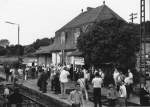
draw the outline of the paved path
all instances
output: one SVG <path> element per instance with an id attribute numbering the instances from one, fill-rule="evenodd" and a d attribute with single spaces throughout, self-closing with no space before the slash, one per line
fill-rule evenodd
<path id="1" fill-rule="evenodd" d="M 38 89 L 37 84 L 36 86 L 37 80 L 38 79 L 34 79 L 32 80 L 31 78 L 30 80 L 24 81 L 23 85 L 30 88 L 40 92 L 41 93 Z M 51 96 L 56 99 L 61 100 L 62 100 L 67 103 L 69 102 L 68 98 L 67 97 L 69 96 L 66 96 L 66 99 L 61 99 L 61 95 L 59 94 L 57 95 L 53 93 L 55 92 L 51 91 L 50 90 L 50 85 L 48 85 L 48 88 L 47 93 L 42 93 L 47 95 L 50 96 Z M 94 107 L 94 104 L 90 101 L 85 101 L 84 99 L 84 107 Z M 107 106 L 102 106 L 105 107 Z M 68 86 L 69 86 L 69 85 L 68 84 Z"/>
<path id="2" fill-rule="evenodd" d="M 70 101 L 67 99 L 68 95 L 67 94 L 66 99 L 61 99 L 61 95 L 59 93 L 58 95 L 54 94 L 54 92 L 50 90 L 50 82 L 47 83 L 49 83 L 47 89 L 48 90 L 47 93 L 42 93 L 47 95 L 50 96 L 51 96 L 56 99 L 63 101 L 67 103 Z M 30 79 L 25 81 L 24 81 L 23 85 L 30 88 L 40 92 L 41 93 L 38 89 L 37 84 L 36 86 L 37 80 L 38 79 Z M 130 98 L 129 100 L 128 98 L 128 105 L 131 107 L 135 106 L 139 104 L 139 97 L 135 96 L 136 95 L 132 95 Z M 102 98 L 103 106 L 101 107 L 107 107 L 107 103 L 106 99 L 107 100 L 105 96 L 107 95 L 107 90 L 106 88 L 102 88 L 101 92 L 102 94 Z M 94 107 L 94 105 L 92 101 L 88 101 L 84 100 L 84 107 Z M 67 87 L 68 89 L 74 87 L 74 85 L 71 81 L 70 83 L 68 83 Z M 88 93 L 92 94 L 92 90 L 88 90 L 91 91 Z"/>
<path id="3" fill-rule="evenodd" d="M 67 99 L 68 95 L 67 94 L 66 99 L 61 99 L 61 95 L 59 93 L 58 95 L 54 94 L 54 92 L 50 90 L 50 80 L 48 83 L 47 91 L 48 89 L 47 93 L 43 93 L 44 94 L 48 96 L 50 96 L 58 100 L 60 100 L 66 103 L 69 103 L 69 100 Z M 38 90 L 38 88 L 36 84 L 37 84 L 37 79 L 28 79 L 30 80 L 25 80 L 23 83 L 23 85 L 34 90 L 39 91 L 39 93 L 42 93 L 42 92 Z M 134 106 L 138 104 L 139 104 L 139 97 L 135 96 L 132 96 L 128 101 L 128 105 L 130 105 L 130 107 L 133 107 L 134 104 Z M 84 107 L 94 107 L 94 105 L 92 101 L 88 101 L 84 100 Z M 103 97 L 104 95 L 105 97 L 107 93 L 107 89 L 106 88 L 102 88 L 101 92 Z M 74 87 L 73 83 L 71 82 L 69 83 L 68 84 L 68 88 L 73 87 Z M 104 102 L 106 101 L 104 100 L 108 100 L 104 97 L 104 98 L 102 97 L 102 102 Z M 103 104 L 103 107 L 107 107 L 107 103 L 104 104 L 104 103 Z M 0 74 L 0 77 L 4 77 L 2 78 L 6 77 L 2 74 Z M 90 95 L 92 92 L 92 90 L 89 90 Z"/>

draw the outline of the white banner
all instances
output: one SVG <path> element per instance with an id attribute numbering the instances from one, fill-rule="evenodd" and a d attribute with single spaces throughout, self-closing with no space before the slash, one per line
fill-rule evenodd
<path id="1" fill-rule="evenodd" d="M 75 65 L 84 65 L 84 58 L 80 57 L 75 57 L 74 60 Z"/>

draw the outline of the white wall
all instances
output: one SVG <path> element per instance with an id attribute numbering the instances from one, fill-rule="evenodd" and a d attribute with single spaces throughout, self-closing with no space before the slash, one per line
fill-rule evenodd
<path id="1" fill-rule="evenodd" d="M 53 52 L 52 55 L 52 64 L 55 65 L 56 63 L 56 53 Z"/>
<path id="2" fill-rule="evenodd" d="M 61 60 L 60 59 L 60 52 L 53 52 L 52 55 L 52 64 L 55 65 L 59 64 Z"/>
<path id="3" fill-rule="evenodd" d="M 57 52 L 57 63 L 58 65 L 61 61 L 60 56 L 61 52 Z"/>
<path id="4" fill-rule="evenodd" d="M 38 61 L 38 65 L 43 65 L 44 64 L 45 66 L 45 56 L 39 56 Z"/>

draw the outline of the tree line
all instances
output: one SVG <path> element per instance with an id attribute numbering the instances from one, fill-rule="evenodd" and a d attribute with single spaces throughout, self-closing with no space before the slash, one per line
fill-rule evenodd
<path id="1" fill-rule="evenodd" d="M 1 39 L 0 42 L 0 56 L 7 56 L 5 55 L 10 56 L 15 56 L 19 55 L 21 56 L 26 55 L 30 55 L 35 52 L 35 51 L 39 49 L 39 47 L 43 46 L 47 46 L 53 44 L 54 40 L 54 36 L 53 38 L 49 38 L 37 39 L 36 41 L 29 45 L 24 46 L 20 45 L 16 44 L 18 45 L 9 45 L 10 41 L 9 43 L 9 40 L 5 39 Z"/>

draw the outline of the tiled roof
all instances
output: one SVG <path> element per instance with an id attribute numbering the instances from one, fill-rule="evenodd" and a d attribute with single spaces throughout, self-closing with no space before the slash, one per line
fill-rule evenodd
<path id="1" fill-rule="evenodd" d="M 68 23 L 65 25 L 60 29 L 58 31 L 70 28 L 76 27 L 83 24 L 94 22 L 100 21 L 112 18 L 116 18 L 120 20 L 122 20 L 126 21 L 118 15 L 111 9 L 107 6 L 105 5 L 103 5 L 95 8 L 92 8 L 89 10 L 79 14 L 78 16 L 73 19 Z"/>
<path id="2" fill-rule="evenodd" d="M 48 45 L 50 46 L 43 46 L 38 49 L 34 54 L 45 54 L 50 53 L 52 48 L 51 49 L 52 45 Z"/>
<path id="3" fill-rule="evenodd" d="M 83 25 L 89 24 L 91 23 L 100 22 L 100 21 L 109 19 L 114 18 L 118 18 L 116 19 L 126 21 L 118 15 L 111 9 L 107 6 L 105 5 L 100 6 L 95 8 L 93 8 L 87 9 L 89 10 L 81 13 L 76 17 L 64 26 L 59 30 L 56 33 L 55 38 L 56 36 L 54 43 L 51 48 L 52 51 L 70 50 L 76 50 L 77 48 L 75 44 L 73 43 L 72 39 L 66 41 L 66 43 L 62 44 L 60 42 L 60 38 L 59 38 L 62 31 L 69 30 L 70 28 L 74 28 L 81 27 Z M 72 42 L 70 42 L 71 40 Z"/>
<path id="4" fill-rule="evenodd" d="M 76 50 L 72 52 L 69 56 L 82 56 L 84 54 L 78 50 Z"/>
<path id="5" fill-rule="evenodd" d="M 52 49 L 51 47 L 51 52 L 54 51 L 67 50 L 73 50 L 77 49 L 75 45 L 65 45 L 67 44 L 61 45 L 61 46 L 57 44 L 53 44 Z"/>
<path id="6" fill-rule="evenodd" d="M 70 45 L 63 45 L 61 46 L 56 44 L 52 44 L 52 45 L 41 47 L 33 54 L 39 55 L 37 54 L 46 54 L 50 53 L 54 51 L 59 51 L 64 49 L 69 50 L 75 50 L 76 48 L 76 46 Z"/>

